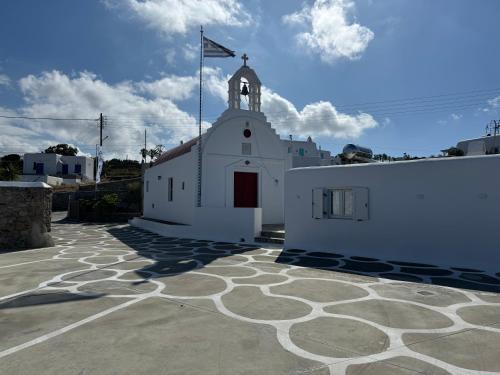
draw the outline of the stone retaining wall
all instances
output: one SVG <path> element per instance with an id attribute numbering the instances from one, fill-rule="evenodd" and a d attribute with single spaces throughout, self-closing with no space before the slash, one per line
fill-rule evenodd
<path id="1" fill-rule="evenodd" d="M 51 229 L 51 216 L 52 190 L 49 185 L 41 182 L 0 182 L 0 251 L 18 249 L 35 248 L 49 246 L 53 246 L 53 242 L 49 233 Z"/>
<path id="2" fill-rule="evenodd" d="M 52 211 L 66 211 L 68 210 L 69 202 L 75 194 L 74 192 L 54 192 L 52 196 Z"/>

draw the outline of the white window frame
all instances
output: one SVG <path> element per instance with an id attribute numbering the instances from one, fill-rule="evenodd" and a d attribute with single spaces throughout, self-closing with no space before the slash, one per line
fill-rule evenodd
<path id="1" fill-rule="evenodd" d="M 355 199 L 355 190 L 352 188 L 333 188 L 327 190 L 327 212 L 328 218 L 339 219 L 345 219 L 352 220 L 354 219 Z M 333 199 L 334 193 L 340 193 L 340 208 L 341 214 L 334 214 Z M 346 213 L 346 193 L 351 195 L 350 201 L 351 199 L 350 213 Z"/>
<path id="2" fill-rule="evenodd" d="M 369 194 L 369 187 L 349 186 L 343 186 L 341 187 L 317 188 L 312 189 L 312 217 L 315 219 L 339 219 L 357 221 L 366 221 L 370 219 Z M 338 215 L 334 214 L 333 209 L 333 198 L 334 192 L 339 192 L 341 195 L 340 205 L 342 214 Z M 350 212 L 346 212 L 346 191 L 351 195 L 351 203 Z"/>

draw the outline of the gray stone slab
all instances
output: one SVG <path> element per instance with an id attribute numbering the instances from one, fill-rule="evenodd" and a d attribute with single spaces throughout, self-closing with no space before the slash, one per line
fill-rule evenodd
<path id="1" fill-rule="evenodd" d="M 316 302 L 332 302 L 352 299 L 364 297 L 369 293 L 361 288 L 351 285 L 334 281 L 320 280 L 296 280 L 292 282 L 282 285 L 275 286 L 270 288 L 271 292 L 276 294 L 287 295 L 304 298 Z"/>
<path id="2" fill-rule="evenodd" d="M 457 310 L 457 314 L 463 319 L 468 322 L 473 324 L 485 326 L 489 326 L 493 325 L 500 326 L 500 305 L 497 306 L 479 305 L 477 306 L 469 306 L 461 308 Z"/>
<path id="3" fill-rule="evenodd" d="M 157 285 L 147 282 L 122 281 L 108 280 L 103 280 L 101 281 L 89 282 L 77 288 L 79 292 L 94 294 L 111 295 L 136 295 L 151 292 L 157 289 Z"/>
<path id="4" fill-rule="evenodd" d="M 414 305 L 408 303 L 379 300 L 373 299 L 374 300 L 361 301 L 326 307 L 324 310 L 329 313 L 353 316 L 369 320 L 388 327 L 414 329 L 429 329 L 444 328 L 453 325 L 453 322 L 446 316 L 433 310 Z"/>
<path id="5" fill-rule="evenodd" d="M 222 299 L 225 306 L 231 311 L 239 315 L 253 319 L 266 320 L 281 320 L 297 318 L 306 315 L 312 310 L 310 306 L 304 303 L 286 298 L 273 297 L 265 296 L 257 287 L 245 286 L 237 287 L 228 294 L 224 295 Z"/>
<path id="6" fill-rule="evenodd" d="M 182 296 L 205 296 L 221 292 L 227 287 L 226 283 L 222 279 L 206 275 L 187 273 L 183 274 L 159 278 L 165 285 L 165 289 L 163 289 L 162 293 L 171 295 Z"/>
<path id="7" fill-rule="evenodd" d="M 484 330 L 474 329 L 455 332 L 454 334 L 424 333 L 407 333 L 403 335 L 403 341 L 412 350 L 463 368 L 472 370 L 483 371 L 500 372 L 500 333 L 492 332 Z"/>
<path id="8" fill-rule="evenodd" d="M 439 306 L 443 307 L 458 303 L 469 302 L 469 298 L 459 291 L 432 285 L 409 283 L 390 283 L 371 286 L 371 288 L 383 297 L 392 298 L 417 302 L 434 306 Z"/>
<path id="9" fill-rule="evenodd" d="M 426 362 L 410 357 L 397 357 L 386 360 L 363 364 L 351 365 L 347 368 L 346 375 L 359 375 L 363 374 L 378 375 L 414 375 L 418 374 L 429 375 L 451 375 L 449 372 Z"/>
<path id="10" fill-rule="evenodd" d="M 303 323 L 298 323 L 292 326 L 290 330 L 290 336 L 293 342 L 302 349 L 315 354 L 340 358 L 350 358 L 374 354 L 382 352 L 389 346 L 389 339 L 385 333 L 374 327 L 367 324 L 349 319 L 328 317 L 320 317 Z"/>
<path id="11" fill-rule="evenodd" d="M 480 293 L 476 293 L 476 296 L 482 300 L 486 302 L 495 303 L 500 303 L 500 294 L 495 293 L 491 293 L 481 292 Z"/>

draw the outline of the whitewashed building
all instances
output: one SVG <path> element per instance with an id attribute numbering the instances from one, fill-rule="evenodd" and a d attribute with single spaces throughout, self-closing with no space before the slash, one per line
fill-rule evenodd
<path id="1" fill-rule="evenodd" d="M 500 135 L 489 135 L 487 136 L 465 140 L 458 142 L 456 147 L 462 151 L 465 155 L 469 156 L 491 154 L 496 154 L 500 153 Z"/>
<path id="2" fill-rule="evenodd" d="M 83 181 L 94 181 L 94 159 L 84 156 L 66 156 L 53 153 L 26 153 L 23 157 L 23 174 L 22 179 L 25 181 L 43 181 L 48 183 L 57 184 L 57 182 L 63 183 L 75 183 Z"/>
<path id="3" fill-rule="evenodd" d="M 294 140 L 282 140 L 286 151 L 286 169 L 296 168 L 301 167 L 316 166 L 331 165 L 336 164 L 336 160 L 331 155 L 330 151 L 320 150 L 310 136 L 306 141 Z"/>
<path id="4" fill-rule="evenodd" d="M 261 110 L 261 83 L 255 72 L 245 62 L 228 81 L 228 107 L 202 137 L 202 167 L 201 206 L 206 209 L 212 208 L 245 209 L 260 208 L 262 224 L 282 224 L 284 220 L 284 175 L 286 170 L 295 166 L 321 165 L 321 155 L 310 138 L 306 142 L 282 140 Z M 192 225 L 195 221 L 197 202 L 198 150 L 198 139 L 194 138 L 162 154 L 150 169 L 145 172 L 144 181 L 144 217 L 171 222 Z M 248 86 L 248 109 L 242 109 L 241 100 L 241 93 L 243 82 Z M 325 152 L 323 158 L 331 159 L 330 154 Z M 226 210 L 226 215 L 232 215 L 234 211 Z"/>
<path id="5" fill-rule="evenodd" d="M 391 260 L 398 260 L 484 269 L 497 268 L 500 261 L 497 232 L 500 202 L 500 155 L 486 155 L 427 159 L 412 161 L 389 163 L 358 164 L 324 167 L 299 168 L 288 171 L 285 178 L 285 247 L 330 252 Z"/>

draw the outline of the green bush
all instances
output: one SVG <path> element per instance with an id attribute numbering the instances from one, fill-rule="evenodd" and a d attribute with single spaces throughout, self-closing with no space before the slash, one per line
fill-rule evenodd
<path id="1" fill-rule="evenodd" d="M 103 196 L 99 199 L 79 199 L 80 213 L 82 218 L 90 218 L 97 219 L 95 218 L 105 217 L 114 213 L 115 212 L 119 202 L 119 198 L 117 194 L 111 193 Z"/>
<path id="2" fill-rule="evenodd" d="M 100 199 L 96 202 L 95 206 L 101 213 L 105 214 L 109 213 L 113 213 L 118 205 L 119 201 L 118 195 L 115 193 L 111 193 L 105 195 Z"/>
<path id="3" fill-rule="evenodd" d="M 8 162 L 3 165 L 0 165 L 0 180 L 13 181 L 17 180 L 19 177 L 21 172 L 20 171 L 18 167 L 13 163 L 12 162 Z"/>

